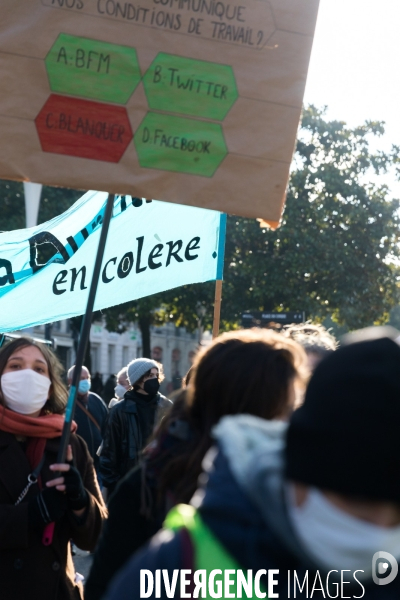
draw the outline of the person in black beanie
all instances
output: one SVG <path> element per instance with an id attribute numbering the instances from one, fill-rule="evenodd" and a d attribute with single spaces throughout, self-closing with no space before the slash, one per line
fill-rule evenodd
<path id="1" fill-rule="evenodd" d="M 172 406 L 172 402 L 158 392 L 163 377 L 161 364 L 153 360 L 145 358 L 139 358 L 130 362 L 127 367 L 130 386 L 123 399 L 111 408 L 100 453 L 100 472 L 102 476 L 104 486 L 108 489 L 109 494 L 113 492 L 119 480 L 132 468 L 138 463 L 141 452 L 151 435 L 155 426 L 159 423 L 168 409 Z"/>
<path id="2" fill-rule="evenodd" d="M 293 416 L 288 432 L 286 454 L 286 473 L 288 478 L 311 486 L 334 490 L 338 493 L 379 500 L 383 499 L 400 504 L 400 437 L 399 433 L 400 419 L 400 346 L 393 339 L 383 337 L 376 339 L 363 341 L 345 346 L 324 361 L 316 371 L 308 386 L 305 403 Z"/>
<path id="3" fill-rule="evenodd" d="M 252 571 L 253 598 L 267 590 L 269 598 L 366 598 L 370 600 L 394 600 L 400 598 L 400 576 L 397 577 L 400 546 L 400 333 L 387 327 L 357 333 L 350 341 L 323 360 L 317 367 L 307 389 L 304 404 L 293 413 L 289 423 L 267 421 L 248 415 L 224 417 L 214 429 L 215 444 L 204 461 L 208 475 L 189 505 L 175 507 L 166 519 L 164 529 L 152 539 L 148 547 L 136 555 L 114 581 L 106 600 L 130 600 L 142 594 L 140 573 L 144 568 L 152 572 L 155 581 L 156 569 L 163 569 L 172 581 L 174 569 L 227 569 Z M 179 580 L 174 594 L 167 593 L 164 585 L 144 597 L 181 598 Z M 223 591 L 226 578 L 223 571 L 219 577 Z M 188 582 L 193 591 L 195 581 Z"/>

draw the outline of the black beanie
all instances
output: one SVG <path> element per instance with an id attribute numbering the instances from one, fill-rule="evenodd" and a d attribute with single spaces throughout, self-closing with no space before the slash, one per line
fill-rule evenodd
<path id="1" fill-rule="evenodd" d="M 310 381 L 303 406 L 293 413 L 287 432 L 286 461 L 286 475 L 288 479 L 324 489 L 368 499 L 400 502 L 400 346 L 390 338 L 383 338 L 351 344 L 335 351 L 318 365 Z"/>

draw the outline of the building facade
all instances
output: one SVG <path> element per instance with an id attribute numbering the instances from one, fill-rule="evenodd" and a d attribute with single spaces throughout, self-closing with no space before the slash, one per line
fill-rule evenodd
<path id="1" fill-rule="evenodd" d="M 198 332 L 190 333 L 184 328 L 178 328 L 172 322 L 160 327 L 151 326 L 151 352 L 152 358 L 163 364 L 165 379 L 161 389 L 164 394 L 180 387 L 182 378 L 188 371 L 198 350 Z M 104 384 L 111 373 L 115 374 L 132 360 L 142 356 L 142 344 L 140 331 L 135 324 L 131 325 L 128 330 L 123 333 L 109 332 L 102 322 L 94 322 L 91 327 L 90 339 L 91 361 L 91 374 L 100 373 Z M 56 353 L 66 370 L 75 363 L 75 355 L 76 341 L 68 319 L 52 323 L 51 335 Z M 36 327 L 15 333 L 30 335 L 39 339 L 45 339 L 45 326 L 41 325 Z M 203 343 L 209 343 L 210 334 L 206 332 L 203 336 Z"/>

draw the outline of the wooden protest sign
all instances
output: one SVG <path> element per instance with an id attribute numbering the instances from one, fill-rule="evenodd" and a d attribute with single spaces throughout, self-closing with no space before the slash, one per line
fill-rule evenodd
<path id="1" fill-rule="evenodd" d="M 94 189 L 197 206 L 250 217 L 261 217 L 276 226 L 281 214 L 299 120 L 319 0 L 49 0 L 2 0 L 0 44 L 0 134 L 0 177 L 84 189 Z"/>

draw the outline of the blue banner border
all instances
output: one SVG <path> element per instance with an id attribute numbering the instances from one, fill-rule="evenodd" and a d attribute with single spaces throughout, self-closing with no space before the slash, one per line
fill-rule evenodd
<path id="1" fill-rule="evenodd" d="M 218 253 L 218 259 L 216 279 L 219 280 L 223 280 L 224 263 L 225 253 L 226 228 L 227 220 L 227 213 L 221 213 L 220 218 L 219 234 Z"/>

